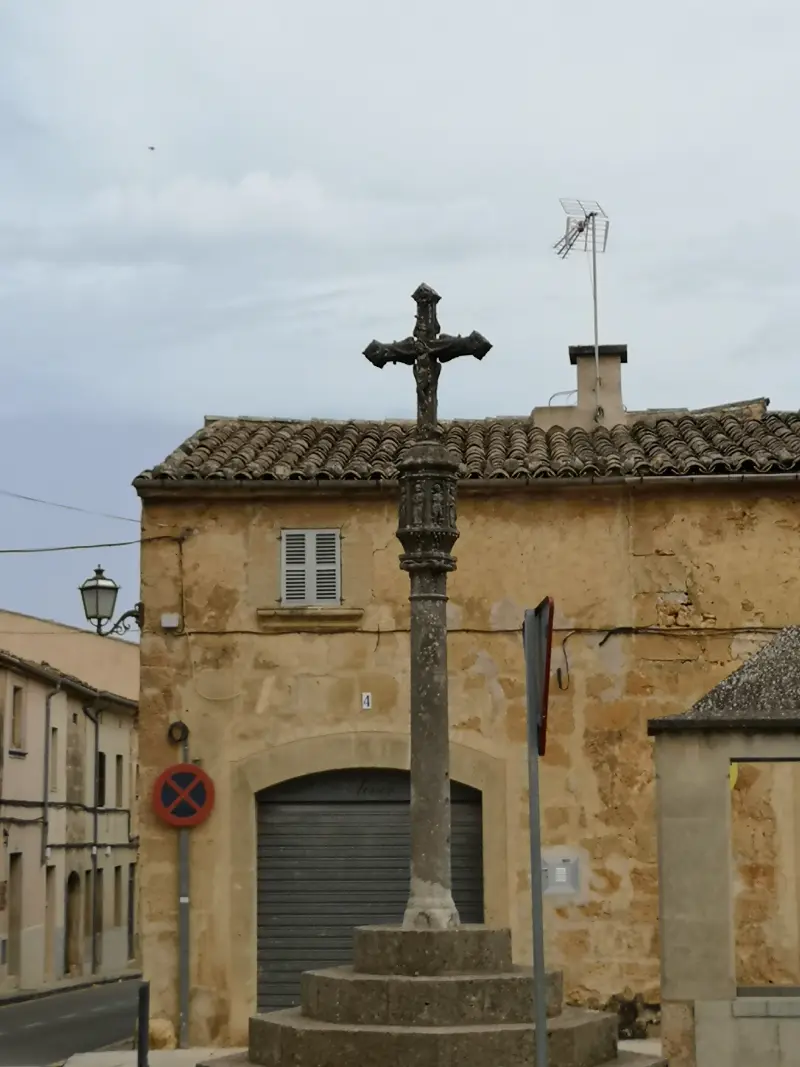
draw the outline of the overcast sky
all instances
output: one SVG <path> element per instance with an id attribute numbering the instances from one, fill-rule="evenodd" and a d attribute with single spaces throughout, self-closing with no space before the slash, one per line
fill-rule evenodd
<path id="1" fill-rule="evenodd" d="M 600 340 L 630 345 L 623 392 L 628 407 L 697 406 L 767 395 L 775 408 L 800 408 L 797 190 L 800 8 L 788 0 L 675 0 L 667 6 L 632 0 L 493 0 L 406 0 L 403 4 L 362 0 L 49 0 L 0 2 L 0 445 L 0 488 L 136 519 L 139 505 L 129 481 L 199 427 L 205 414 L 365 417 L 411 415 L 415 391 L 407 369 L 373 370 L 360 354 L 368 340 L 403 337 L 412 325 L 411 291 L 424 279 L 441 293 L 440 320 L 448 332 L 482 331 L 496 346 L 487 361 L 450 364 L 441 384 L 441 415 L 523 414 L 574 383 L 566 347 L 591 341 L 590 277 L 585 256 L 560 262 L 551 249 L 564 228 L 560 196 L 598 198 L 611 218 L 609 249 L 600 264 Z M 101 561 L 123 587 L 120 609 L 137 600 L 136 546 L 50 555 L 0 556 L 0 603 L 13 610 L 81 622 L 76 586 Z M 137 526 L 0 497 L 0 548 L 127 540 Z"/>

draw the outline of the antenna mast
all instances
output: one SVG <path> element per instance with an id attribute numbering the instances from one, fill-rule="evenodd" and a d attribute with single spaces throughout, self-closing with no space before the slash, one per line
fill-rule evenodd
<path id="1" fill-rule="evenodd" d="M 609 219 L 597 201 L 562 198 L 560 202 L 566 215 L 565 234 L 553 247 L 559 257 L 565 260 L 576 247 L 591 254 L 595 367 L 595 419 L 599 420 L 600 412 L 599 398 L 600 388 L 597 268 L 597 255 L 606 251 L 609 227 Z"/>

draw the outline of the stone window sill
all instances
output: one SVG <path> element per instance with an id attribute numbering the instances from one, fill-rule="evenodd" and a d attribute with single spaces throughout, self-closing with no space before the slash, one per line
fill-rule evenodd
<path id="1" fill-rule="evenodd" d="M 363 616 L 363 609 L 335 607 L 295 607 L 297 608 L 257 609 L 257 617 L 262 630 L 272 633 L 287 633 L 354 632 L 359 630 Z"/>
<path id="2" fill-rule="evenodd" d="M 9 757 L 14 758 L 21 759 L 27 757 L 27 750 L 13 748 L 9 748 L 8 753 Z"/>

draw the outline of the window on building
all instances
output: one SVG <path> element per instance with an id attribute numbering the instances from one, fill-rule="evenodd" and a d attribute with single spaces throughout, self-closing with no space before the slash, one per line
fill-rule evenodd
<path id="1" fill-rule="evenodd" d="M 281 601 L 286 606 L 337 605 L 341 603 L 341 569 L 340 532 L 336 530 L 283 530 L 282 534 L 281 557 Z"/>
<path id="2" fill-rule="evenodd" d="M 113 890 L 114 896 L 113 900 L 114 912 L 114 926 L 119 927 L 123 925 L 123 898 L 122 875 L 122 867 L 118 865 L 114 867 L 114 881 Z"/>
<path id="3" fill-rule="evenodd" d="M 120 808 L 124 807 L 123 799 L 124 770 L 123 755 L 117 755 L 115 767 L 115 807 Z"/>
<path id="4" fill-rule="evenodd" d="M 92 921 L 93 898 L 92 889 L 92 870 L 90 869 L 85 871 L 84 888 L 84 937 L 88 942 L 92 935 L 93 928 Z"/>
<path id="5" fill-rule="evenodd" d="M 23 687 L 14 685 L 12 691 L 11 739 L 11 748 L 18 751 L 24 750 L 25 744 L 25 692 Z"/>
<path id="6" fill-rule="evenodd" d="M 51 793 L 57 792 L 58 788 L 59 753 L 58 736 L 58 729 L 52 726 L 50 734 L 49 769 L 49 788 Z"/>
<path id="7" fill-rule="evenodd" d="M 128 869 L 128 904 L 127 911 L 128 933 L 128 960 L 134 959 L 136 954 L 135 937 L 135 893 L 136 863 L 130 863 Z"/>
<path id="8" fill-rule="evenodd" d="M 9 975 L 20 976 L 22 972 L 23 956 L 23 941 L 24 919 L 26 913 L 24 894 L 26 888 L 23 878 L 23 852 L 11 852 L 8 857 L 7 918 L 8 946 L 7 962 Z"/>
<path id="9" fill-rule="evenodd" d="M 106 754 L 99 750 L 98 755 L 96 782 L 96 803 L 98 807 L 104 807 L 106 803 Z"/>

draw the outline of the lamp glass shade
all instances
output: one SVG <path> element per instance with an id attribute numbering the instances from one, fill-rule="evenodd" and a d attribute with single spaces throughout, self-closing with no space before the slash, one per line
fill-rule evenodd
<path id="1" fill-rule="evenodd" d="M 88 579 L 80 586 L 80 590 L 85 614 L 88 621 L 96 623 L 110 619 L 114 613 L 119 587 L 113 580 L 105 576 L 102 567 L 97 567 L 93 577 Z"/>

